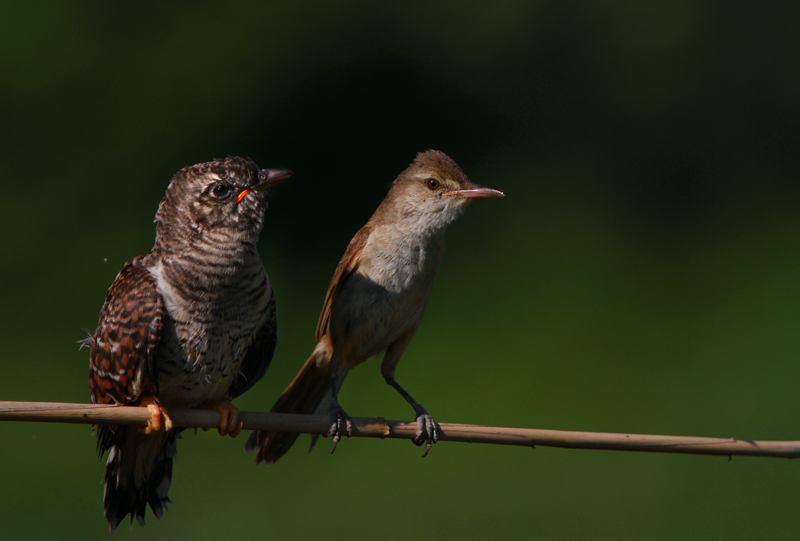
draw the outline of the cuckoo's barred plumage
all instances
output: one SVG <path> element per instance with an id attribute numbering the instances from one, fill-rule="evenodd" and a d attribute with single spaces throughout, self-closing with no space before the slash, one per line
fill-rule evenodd
<path id="1" fill-rule="evenodd" d="M 127 515 L 143 524 L 147 504 L 159 519 L 166 507 L 179 429 L 172 429 L 168 408 L 205 407 L 219 409 L 223 419 L 219 433 L 238 435 L 238 412 L 230 402 L 262 378 L 273 356 L 277 334 L 274 293 L 256 248 L 267 204 L 266 190 L 293 175 L 288 169 L 261 170 L 249 159 L 231 157 L 184 168 L 174 176 L 156 214 L 157 234 L 152 253 L 127 262 L 109 290 L 96 331 L 90 339 L 90 384 L 93 403 L 149 406 L 152 418 L 147 427 L 103 425 L 96 427 L 98 454 L 108 453 L 105 475 L 104 511 L 112 532 Z"/>

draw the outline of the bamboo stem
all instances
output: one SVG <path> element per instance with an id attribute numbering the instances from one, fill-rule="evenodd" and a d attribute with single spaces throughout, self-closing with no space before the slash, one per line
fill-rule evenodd
<path id="1" fill-rule="evenodd" d="M 593 449 L 731 456 L 735 455 L 792 458 L 800 457 L 800 441 L 753 441 L 718 438 L 584 432 L 440 423 L 440 441 L 451 441 L 526 446 L 545 446 L 578 449 Z M 0 421 L 52 422 L 90 424 L 124 424 L 145 425 L 150 416 L 146 408 L 121 406 L 60 403 L 0 401 Z M 330 427 L 330 419 L 326 416 L 249 412 L 242 412 L 243 430 L 267 430 L 325 435 Z M 413 439 L 417 430 L 417 422 L 388 421 L 381 418 L 363 418 L 353 417 L 353 437 Z M 192 428 L 218 428 L 221 416 L 218 411 L 195 409 L 170 409 L 170 416 L 177 427 Z"/>

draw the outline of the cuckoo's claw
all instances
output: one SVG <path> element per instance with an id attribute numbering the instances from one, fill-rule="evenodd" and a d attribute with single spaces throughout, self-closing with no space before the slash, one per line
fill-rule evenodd
<path id="1" fill-rule="evenodd" d="M 426 442 L 426 448 L 425 452 L 422 456 L 422 458 L 426 457 L 432 447 L 438 440 L 438 434 L 435 421 L 429 414 L 423 413 L 417 417 L 418 429 L 414 439 L 412 441 L 419 446 Z"/>
<path id="2" fill-rule="evenodd" d="M 174 425 L 172 420 L 169 416 L 167 409 L 159 403 L 155 396 L 147 395 L 140 399 L 140 406 L 146 407 L 151 417 L 148 421 L 146 426 L 140 427 L 138 431 L 145 434 L 149 434 L 160 431 L 163 425 L 164 431 L 169 431 L 173 429 Z"/>
<path id="3" fill-rule="evenodd" d="M 331 452 L 332 454 L 335 450 L 341 438 L 343 425 L 346 430 L 347 437 L 352 437 L 352 423 L 349 417 L 338 404 L 334 404 L 331 408 L 331 418 L 332 424 L 327 436 L 333 436 L 333 448 Z"/>
<path id="4" fill-rule="evenodd" d="M 216 400 L 203 403 L 199 408 L 219 411 L 221 415 L 221 420 L 219 429 L 219 435 L 224 436 L 228 435 L 232 438 L 238 437 L 242 429 L 242 422 L 240 419 L 240 410 L 234 406 L 230 400 Z M 204 428 L 203 431 L 208 431 L 208 428 Z"/>

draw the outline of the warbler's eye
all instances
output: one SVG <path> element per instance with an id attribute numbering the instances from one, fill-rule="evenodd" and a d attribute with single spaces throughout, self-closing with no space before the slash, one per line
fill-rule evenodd
<path id="1" fill-rule="evenodd" d="M 439 181 L 433 178 L 427 178 L 425 182 L 426 186 L 431 190 L 435 190 L 439 188 L 440 184 Z"/>
<path id="2" fill-rule="evenodd" d="M 229 184 L 221 183 L 223 184 L 218 184 L 213 187 L 211 191 L 212 196 L 218 199 L 223 199 L 230 195 L 232 188 Z"/>

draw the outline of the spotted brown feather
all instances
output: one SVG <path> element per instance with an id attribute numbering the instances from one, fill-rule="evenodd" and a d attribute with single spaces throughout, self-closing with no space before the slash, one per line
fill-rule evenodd
<path id="1" fill-rule="evenodd" d="M 157 289 L 155 281 L 145 266 L 148 256 L 140 256 L 126 263 L 110 287 L 92 343 L 89 370 L 92 403 L 103 404 L 136 405 L 143 394 L 157 395 L 158 391 L 155 349 L 160 338 L 164 308 L 164 302 Z M 112 436 L 119 428 L 112 425 L 103 425 L 96 427 L 98 438 L 98 453 L 101 455 L 112 446 Z"/>

